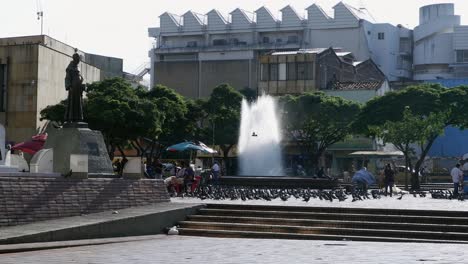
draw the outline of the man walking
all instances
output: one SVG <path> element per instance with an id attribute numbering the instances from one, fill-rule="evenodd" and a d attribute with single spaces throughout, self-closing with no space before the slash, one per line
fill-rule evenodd
<path id="1" fill-rule="evenodd" d="M 456 164 L 456 165 L 451 171 L 451 176 L 453 181 L 454 187 L 454 189 L 453 194 L 454 198 L 458 197 L 458 191 L 460 183 L 464 182 L 463 181 L 463 173 L 460 169 L 460 164 Z"/>
<path id="2" fill-rule="evenodd" d="M 219 168 L 218 162 L 215 161 L 213 167 L 212 165 L 213 180 L 212 178 L 213 182 L 214 185 L 218 185 L 220 170 L 220 166 Z"/>

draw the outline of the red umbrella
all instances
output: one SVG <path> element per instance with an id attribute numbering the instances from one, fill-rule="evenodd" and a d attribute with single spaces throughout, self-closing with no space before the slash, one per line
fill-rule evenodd
<path id="1" fill-rule="evenodd" d="M 19 143 L 15 145 L 10 149 L 15 150 L 20 150 L 22 151 L 33 155 L 34 154 L 38 151 L 42 149 L 45 142 L 47 138 L 47 134 L 39 134 L 32 137 L 32 140 L 24 142 Z"/>

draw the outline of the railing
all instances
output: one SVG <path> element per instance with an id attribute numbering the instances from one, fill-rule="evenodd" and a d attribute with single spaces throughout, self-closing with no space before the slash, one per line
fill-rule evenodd
<path id="1" fill-rule="evenodd" d="M 156 53 L 171 53 L 188 52 L 211 51 L 219 51 L 238 50 L 242 50 L 265 49 L 289 49 L 287 48 L 296 49 L 302 47 L 302 42 L 295 43 L 291 43 L 285 42 L 287 43 L 265 43 L 253 44 L 221 45 L 213 46 L 215 45 L 199 46 L 195 47 L 179 46 L 166 47 L 162 46 L 154 49 Z"/>

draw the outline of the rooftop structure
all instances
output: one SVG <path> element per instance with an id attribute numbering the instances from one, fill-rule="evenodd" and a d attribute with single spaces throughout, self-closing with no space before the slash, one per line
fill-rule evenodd
<path id="1" fill-rule="evenodd" d="M 280 10 L 281 15 L 278 19 L 265 6 L 251 12 L 237 8 L 226 16 L 215 9 L 204 15 L 189 11 L 182 15 L 163 13 L 160 17 L 160 27 L 149 28 L 149 36 L 155 40 L 153 49 L 149 53 L 151 60 L 151 85 L 162 84 L 169 86 L 190 97 L 206 97 L 217 84 L 227 82 L 239 89 L 247 87 L 256 89 L 258 75 L 257 62 L 260 55 L 274 51 L 278 52 L 305 49 L 340 47 L 347 52 L 351 52 L 357 61 L 372 59 L 389 80 L 411 79 L 411 57 L 412 32 L 404 27 L 377 23 L 367 10 L 355 8 L 341 2 L 333 7 L 334 15 L 328 15 L 319 5 L 314 4 L 306 9 L 307 18 L 301 16 L 293 7 L 288 5 Z"/>

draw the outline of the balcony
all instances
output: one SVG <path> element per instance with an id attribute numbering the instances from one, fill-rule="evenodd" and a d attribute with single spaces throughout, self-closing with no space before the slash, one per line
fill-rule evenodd
<path id="1" fill-rule="evenodd" d="M 293 49 L 300 49 L 303 43 L 269 43 L 249 44 L 245 44 L 240 42 L 235 45 L 232 44 L 215 46 L 211 45 L 207 46 L 187 47 L 165 47 L 162 45 L 158 48 L 153 49 L 156 54 L 184 53 L 208 52 L 235 51 L 260 50 Z"/>

